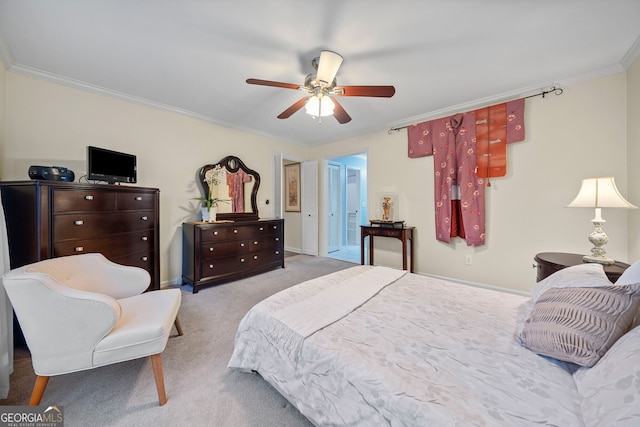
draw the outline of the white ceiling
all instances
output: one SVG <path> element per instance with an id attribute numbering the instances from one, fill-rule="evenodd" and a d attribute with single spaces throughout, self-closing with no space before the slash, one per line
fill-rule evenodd
<path id="1" fill-rule="evenodd" d="M 227 126 L 310 146 L 417 122 L 469 108 L 532 94 L 544 89 L 623 71 L 640 55 L 640 0 L 312 0 L 82 0 L 0 0 L 0 55 L 7 69 L 184 113 Z M 395 85 L 396 95 L 391 99 L 343 97 L 339 101 L 354 120 L 342 125 L 330 116 L 319 125 L 302 110 L 283 121 L 275 117 L 304 95 L 294 90 L 249 85 L 244 82 L 248 77 L 299 84 L 313 71 L 310 62 L 323 49 L 335 50 L 345 58 L 337 76 L 338 85 Z"/>

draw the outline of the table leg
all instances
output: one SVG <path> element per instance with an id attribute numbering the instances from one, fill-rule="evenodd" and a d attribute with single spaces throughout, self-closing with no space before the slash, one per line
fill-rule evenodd
<path id="1" fill-rule="evenodd" d="M 413 243 L 413 239 L 411 238 L 409 239 L 410 261 L 410 272 L 413 273 L 414 271 L 414 256 Z"/>
<path id="2" fill-rule="evenodd" d="M 361 265 L 363 265 L 365 264 L 364 257 L 365 256 L 364 252 L 365 244 L 364 246 L 365 237 L 364 232 L 361 231 Z"/>
<path id="3" fill-rule="evenodd" d="M 407 256 L 406 239 L 401 239 L 402 243 L 402 256 L 403 270 L 407 270 Z"/>
<path id="4" fill-rule="evenodd" d="M 374 265 L 374 243 L 373 234 L 371 235 L 369 235 L 369 265 Z"/>

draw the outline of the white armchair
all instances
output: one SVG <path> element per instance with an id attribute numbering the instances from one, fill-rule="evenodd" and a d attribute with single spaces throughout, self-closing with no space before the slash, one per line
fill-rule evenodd
<path id="1" fill-rule="evenodd" d="M 50 377 L 149 356 L 152 362 L 160 406 L 167 402 L 161 357 L 175 321 L 178 334 L 183 335 L 176 317 L 182 300 L 179 289 L 145 292 L 150 282 L 150 276 L 145 270 L 113 263 L 100 254 L 93 253 L 49 259 L 12 270 L 3 276 L 4 286 L 15 311 L 31 354 L 33 367 L 37 377 L 29 404 L 38 406 Z"/>

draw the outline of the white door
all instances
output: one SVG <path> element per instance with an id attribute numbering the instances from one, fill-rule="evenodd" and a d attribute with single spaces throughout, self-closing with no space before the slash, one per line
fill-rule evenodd
<path id="1" fill-rule="evenodd" d="M 282 179 L 283 167 L 283 156 L 281 152 L 274 154 L 273 174 L 274 178 L 273 199 L 273 218 L 282 218 L 282 214 L 283 208 L 282 203 L 283 183 Z"/>
<path id="2" fill-rule="evenodd" d="M 318 256 L 318 231 L 319 227 L 318 216 L 318 165 L 317 161 L 309 161 L 301 163 L 301 187 L 302 229 L 302 254 Z"/>
<path id="3" fill-rule="evenodd" d="M 347 232 L 347 245 L 352 246 L 359 244 L 360 206 L 360 170 L 348 168 L 347 171 L 346 188 L 347 222 L 346 226 Z"/>
<path id="4" fill-rule="evenodd" d="M 341 197 L 340 184 L 340 172 L 341 166 L 336 163 L 328 163 L 328 207 L 327 211 L 328 219 L 327 226 L 328 234 L 327 249 L 328 253 L 334 252 L 339 250 L 341 245 L 340 220 L 340 201 Z"/>

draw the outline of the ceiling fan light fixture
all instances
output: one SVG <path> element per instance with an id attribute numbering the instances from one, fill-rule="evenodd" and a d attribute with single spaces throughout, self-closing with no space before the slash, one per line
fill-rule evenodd
<path id="1" fill-rule="evenodd" d="M 337 72 L 343 61 L 343 57 L 335 52 L 326 50 L 321 52 L 316 75 L 316 82 L 320 85 L 326 87 L 332 84 Z"/>
<path id="2" fill-rule="evenodd" d="M 314 95 L 307 100 L 305 107 L 306 113 L 314 117 L 324 117 L 332 115 L 334 110 L 335 106 L 330 97 L 326 96 L 319 97 Z"/>

